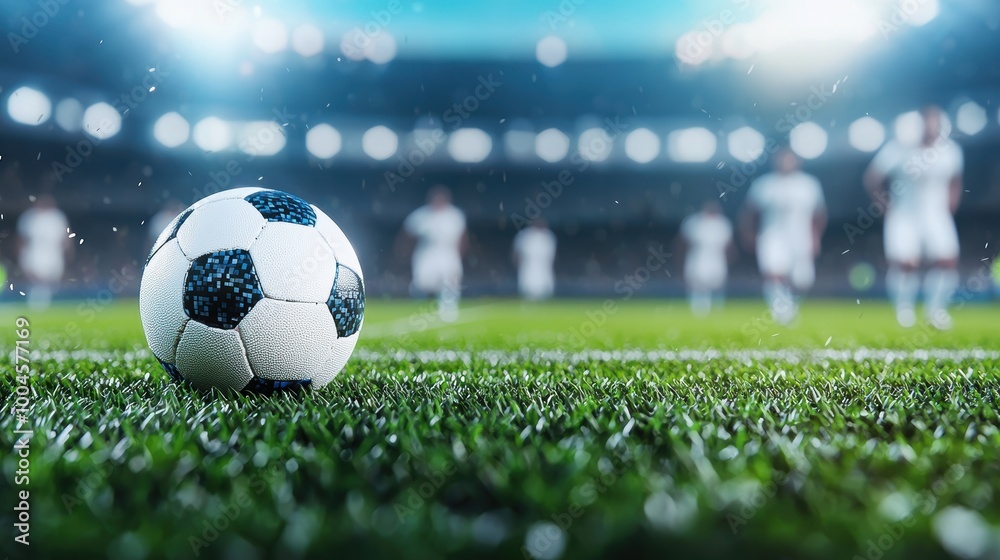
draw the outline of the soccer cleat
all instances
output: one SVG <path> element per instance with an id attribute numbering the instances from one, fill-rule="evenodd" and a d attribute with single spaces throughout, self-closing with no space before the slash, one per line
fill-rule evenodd
<path id="1" fill-rule="evenodd" d="M 778 325 L 786 327 L 792 324 L 797 317 L 798 311 L 797 306 L 792 305 L 788 306 L 782 306 L 771 311 L 772 317 Z"/>
<path id="2" fill-rule="evenodd" d="M 929 311 L 927 317 L 928 323 L 937 330 L 944 331 L 950 330 L 953 326 L 953 321 L 949 313 L 945 309 L 940 309 L 933 312 Z"/>
<path id="3" fill-rule="evenodd" d="M 896 318 L 899 325 L 904 328 L 912 328 L 916 323 L 916 314 L 913 308 L 903 307 L 896 310 Z"/>

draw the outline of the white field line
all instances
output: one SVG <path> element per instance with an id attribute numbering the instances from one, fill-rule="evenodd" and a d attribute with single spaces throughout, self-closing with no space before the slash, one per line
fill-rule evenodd
<path id="1" fill-rule="evenodd" d="M 491 307 L 498 307 L 500 303 L 480 305 L 463 308 L 460 317 L 452 322 L 441 321 L 436 311 L 429 311 L 412 315 L 385 323 L 371 326 L 363 330 L 365 338 L 376 338 L 399 337 L 413 333 L 430 331 L 442 328 L 477 322 L 488 318 L 483 311 Z M 426 326 L 418 326 L 413 323 L 420 320 L 424 321 Z"/>
<path id="2" fill-rule="evenodd" d="M 879 362 L 890 363 L 901 360 L 923 362 L 950 362 L 990 360 L 1000 359 L 1000 351 L 980 348 L 962 349 L 933 349 L 911 350 L 868 348 L 845 349 L 721 350 L 712 349 L 646 350 L 639 349 L 604 351 L 592 350 L 576 352 L 542 349 L 462 351 L 444 350 L 422 351 L 388 351 L 362 349 L 355 350 L 352 361 L 458 362 L 468 364 L 475 362 L 485 362 L 491 365 L 506 364 L 586 363 L 597 362 L 622 363 L 658 363 L 662 362 L 705 363 L 717 360 L 750 364 L 763 361 L 791 364 L 823 364 L 830 361 L 849 362 Z M 148 348 L 129 351 L 111 350 L 36 350 L 31 352 L 31 360 L 36 363 L 51 361 L 62 363 L 73 361 L 90 361 L 102 364 L 134 365 L 138 361 L 154 359 Z"/>

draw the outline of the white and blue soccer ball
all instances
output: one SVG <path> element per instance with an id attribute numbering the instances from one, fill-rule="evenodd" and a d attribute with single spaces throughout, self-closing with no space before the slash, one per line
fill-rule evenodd
<path id="1" fill-rule="evenodd" d="M 365 298 L 363 275 L 356 253 L 338 225 L 317 207 L 285 192 L 260 188 L 235 188 L 204 198 L 181 213 L 161 232 L 148 258 L 142 275 L 139 303 L 142 322 L 149 348 L 172 379 L 199 387 L 266 392 L 310 386 L 317 389 L 329 383 L 344 367 L 355 347 L 364 319 Z"/>

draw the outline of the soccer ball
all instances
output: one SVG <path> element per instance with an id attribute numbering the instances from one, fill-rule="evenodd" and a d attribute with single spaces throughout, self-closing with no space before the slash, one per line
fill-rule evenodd
<path id="1" fill-rule="evenodd" d="M 176 217 L 162 232 L 152 248 L 143 270 L 139 301 L 141 320 L 149 347 L 172 379 L 199 387 L 262 392 L 327 385 L 346 364 L 356 344 L 363 323 L 365 300 L 362 270 L 352 246 L 337 224 L 318 208 L 289 193 L 260 188 L 235 188 L 201 199 Z"/>

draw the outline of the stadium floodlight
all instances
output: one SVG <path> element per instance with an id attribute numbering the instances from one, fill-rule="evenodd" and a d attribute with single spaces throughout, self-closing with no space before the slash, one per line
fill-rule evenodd
<path id="1" fill-rule="evenodd" d="M 813 159 L 820 156 L 826 149 L 828 142 L 828 136 L 825 130 L 814 122 L 804 122 L 797 125 L 791 130 L 789 139 L 790 147 L 796 154 L 805 159 Z"/>
<path id="2" fill-rule="evenodd" d="M 877 31 L 878 15 L 873 7 L 863 0 L 841 0 L 834 2 L 827 0 L 780 0 L 774 2 L 755 19 L 747 24 L 747 38 L 755 49 L 764 52 L 785 52 L 790 45 L 806 46 L 806 50 L 816 50 L 806 45 L 812 44 L 827 51 L 833 43 L 847 44 L 859 43 L 876 35 Z"/>
<path id="3" fill-rule="evenodd" d="M 760 157 L 763 153 L 765 145 L 765 138 L 761 133 L 748 126 L 745 126 L 731 132 L 728 137 L 728 148 L 731 155 L 736 159 L 742 162 L 749 162 L 755 160 Z"/>
<path id="4" fill-rule="evenodd" d="M 292 33 L 291 42 L 293 50 L 302 57 L 312 57 L 322 52 L 324 45 L 324 37 L 322 31 L 312 24 L 303 24 L 294 29 Z"/>
<path id="5" fill-rule="evenodd" d="M 71 132 L 79 130 L 82 125 L 83 108 L 81 103 L 77 100 L 73 98 L 66 98 L 57 105 L 55 111 L 55 120 L 58 125 L 66 131 Z"/>
<path id="6" fill-rule="evenodd" d="M 568 48 L 564 40 L 555 36 L 548 36 L 541 39 L 536 46 L 536 56 L 539 62 L 545 66 L 550 67 L 555 67 L 565 62 L 568 54 Z"/>
<path id="7" fill-rule="evenodd" d="M 629 133 L 625 140 L 625 151 L 627 156 L 634 161 L 638 163 L 649 163 L 659 155 L 661 145 L 659 137 L 652 131 L 646 128 L 639 128 Z"/>
<path id="8" fill-rule="evenodd" d="M 728 57 L 737 60 L 743 60 L 748 58 L 755 54 L 756 50 L 749 37 L 749 25 L 742 23 L 738 23 L 732 25 L 723 35 L 721 39 L 722 52 Z"/>
<path id="9" fill-rule="evenodd" d="M 510 128 L 504 135 L 504 150 L 509 157 L 524 160 L 530 158 L 535 152 L 534 147 L 535 139 L 535 135 L 527 121 L 516 121 L 511 124 Z"/>
<path id="10" fill-rule="evenodd" d="M 830 65 L 851 55 L 861 44 L 877 35 L 881 15 L 872 2 L 864 0 L 770 0 L 747 21 L 703 20 L 701 24 L 680 35 L 674 46 L 677 60 L 696 67 L 708 61 L 726 58 L 742 60 L 757 54 L 770 55 L 789 74 L 796 75 L 799 67 L 814 68 L 818 65 Z"/>
<path id="11" fill-rule="evenodd" d="M 237 144 L 239 150 L 251 156 L 269 156 L 277 154 L 286 145 L 286 133 L 283 127 L 277 122 L 273 120 L 267 121 L 252 121 L 245 124 L 242 128 Z"/>
<path id="12" fill-rule="evenodd" d="M 310 154 L 320 159 L 328 159 L 333 157 L 341 150 L 342 144 L 342 137 L 338 130 L 328 124 L 323 123 L 310 128 L 305 137 L 306 147 Z"/>
<path id="13" fill-rule="evenodd" d="M 917 27 L 925 25 L 936 18 L 940 12 L 940 7 L 939 0 L 924 0 L 912 1 L 900 0 L 896 8 L 908 24 Z"/>
<path id="14" fill-rule="evenodd" d="M 667 153 L 673 161 L 694 163 L 708 161 L 715 154 L 717 147 L 717 140 L 715 134 L 703 127 L 694 127 L 671 132 L 667 138 Z"/>
<path id="15" fill-rule="evenodd" d="M 878 149 L 883 143 L 885 139 L 885 127 L 875 119 L 869 116 L 865 116 L 856 120 L 849 126 L 848 133 L 848 139 L 851 146 L 858 150 L 865 152 L 872 152 Z"/>
<path id="16" fill-rule="evenodd" d="M 182 28 L 190 25 L 197 10 L 197 0 L 158 0 L 155 9 L 156 14 L 168 25 L 174 28 Z"/>
<path id="17" fill-rule="evenodd" d="M 193 140 L 198 147 L 206 151 L 213 152 L 224 150 L 230 146 L 232 142 L 232 132 L 231 128 L 227 123 L 216 117 L 207 117 L 196 124 L 193 130 Z"/>
<path id="18" fill-rule="evenodd" d="M 179 146 L 188 140 L 190 133 L 190 126 L 187 120 L 176 112 L 169 112 L 160 117 L 154 125 L 153 132 L 155 138 L 165 147 L 172 148 Z"/>
<path id="19" fill-rule="evenodd" d="M 32 126 L 36 126 L 48 120 L 52 109 L 50 100 L 45 94 L 29 87 L 21 87 L 12 92 L 8 100 L 7 110 L 10 116 L 15 122 Z"/>
<path id="20" fill-rule="evenodd" d="M 480 129 L 472 128 L 462 128 L 451 133 L 448 142 L 448 152 L 456 162 L 465 163 L 477 163 L 483 161 L 488 156 L 492 149 L 492 140 L 489 134 Z"/>
<path id="21" fill-rule="evenodd" d="M 603 162 L 610 156 L 613 145 L 613 140 L 607 132 L 601 127 L 586 129 L 580 136 L 578 140 L 578 151 L 581 157 L 587 160 L 595 162 Z"/>
<path id="22" fill-rule="evenodd" d="M 362 147 L 364 152 L 370 157 L 379 161 L 387 159 L 395 154 L 398 148 L 398 138 L 397 134 L 385 126 L 379 125 L 366 130 L 362 137 Z"/>
<path id="23" fill-rule="evenodd" d="M 82 123 L 83 130 L 90 135 L 100 140 L 104 140 L 112 137 L 120 131 L 122 122 L 121 114 L 113 107 L 109 104 L 104 102 L 100 102 L 89 106 L 83 114 Z"/>
<path id="24" fill-rule="evenodd" d="M 569 150 L 570 142 L 568 136 L 558 129 L 550 128 L 538 133 L 535 138 L 535 151 L 539 158 L 549 163 L 555 163 L 565 158 Z"/>
<path id="25" fill-rule="evenodd" d="M 675 43 L 675 55 L 679 61 L 690 65 L 697 66 L 707 61 L 712 57 L 714 50 L 714 43 L 713 36 L 707 34 L 708 40 L 699 31 L 691 31 L 681 35 Z"/>
<path id="26" fill-rule="evenodd" d="M 968 101 L 960 106 L 957 112 L 956 119 L 956 127 L 963 133 L 969 135 L 974 135 L 983 130 L 987 124 L 988 118 L 985 108 L 973 101 Z"/>
<path id="27" fill-rule="evenodd" d="M 259 50 L 265 53 L 271 54 L 279 52 L 287 48 L 288 42 L 288 32 L 286 26 L 280 21 L 273 19 L 262 19 L 257 24 L 253 32 L 253 41 Z"/>
<path id="28" fill-rule="evenodd" d="M 395 58 L 397 51 L 397 44 L 393 35 L 384 30 L 381 30 L 369 39 L 365 45 L 363 50 L 365 58 L 376 64 L 386 64 Z"/>

